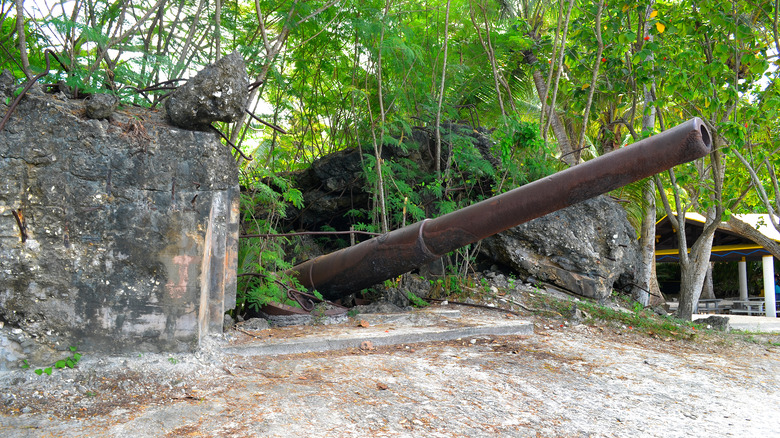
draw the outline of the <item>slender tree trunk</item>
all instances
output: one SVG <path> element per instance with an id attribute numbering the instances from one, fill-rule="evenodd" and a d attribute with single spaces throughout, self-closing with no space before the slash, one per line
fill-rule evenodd
<path id="1" fill-rule="evenodd" d="M 539 94 L 541 103 L 539 127 L 546 126 L 545 117 L 547 113 L 547 90 L 549 90 L 551 86 L 554 69 L 551 61 L 548 71 L 546 83 L 546 86 L 542 88 L 545 90 L 545 95 Z M 555 28 L 555 34 L 552 53 L 550 59 L 556 59 L 557 56 L 558 46 L 560 35 L 560 31 L 562 27 L 563 11 L 563 1 L 559 1 L 557 26 Z M 540 39 L 538 33 L 531 36 L 538 42 Z M 544 139 L 546 142 L 546 135 Z"/>
<path id="2" fill-rule="evenodd" d="M 445 24 L 443 61 L 438 103 L 436 119 L 436 135 L 435 158 L 435 169 L 437 176 L 441 177 L 441 110 L 443 101 L 445 86 L 446 72 L 448 52 L 448 38 L 450 5 L 451 1 L 448 0 L 446 6 Z"/>
<path id="3" fill-rule="evenodd" d="M 650 293 L 648 306 L 653 307 L 665 304 L 666 298 L 661 291 L 658 283 L 657 278 L 656 264 L 652 263 L 651 267 L 650 288 L 649 287 Z"/>
<path id="4" fill-rule="evenodd" d="M 293 18 L 297 12 L 296 7 L 299 0 L 293 0 L 290 10 L 282 28 L 275 39 L 269 39 L 265 28 L 264 15 L 261 10 L 259 1 L 255 0 L 255 5 L 259 28 L 262 36 L 264 47 L 266 51 L 263 66 L 260 73 L 256 78 L 256 82 L 263 82 L 265 81 L 272 66 L 284 46 L 292 28 L 317 15 L 335 4 L 338 0 L 332 0 L 303 18 L 295 22 Z M 237 147 L 241 147 L 237 142 L 239 135 L 247 121 L 248 117 L 244 112 L 234 124 L 230 136 L 230 141 Z M 256 99 L 260 98 L 260 87 L 256 87 L 250 94 L 248 102 L 252 102 Z"/>
<path id="5" fill-rule="evenodd" d="M 16 0 L 16 28 L 18 43 L 18 48 L 20 52 L 21 66 L 24 73 L 27 79 L 31 79 L 32 75 L 30 71 L 26 43 L 26 37 L 24 25 L 24 19 L 23 0 Z"/>
<path id="6" fill-rule="evenodd" d="M 657 282 L 653 282 L 655 259 L 655 231 L 656 215 L 655 192 L 655 185 L 652 180 L 648 180 L 642 189 L 644 209 L 640 233 L 640 255 L 641 259 L 637 281 L 637 285 L 632 293 L 632 298 L 644 306 L 650 305 L 650 297 L 653 295 L 660 295 L 660 290 L 653 290 L 653 284 L 657 289 Z"/>
<path id="7" fill-rule="evenodd" d="M 646 306 L 650 304 L 651 296 L 661 297 L 660 290 L 654 278 L 655 274 L 655 228 L 656 218 L 655 185 L 652 180 L 648 179 L 642 190 L 643 198 L 644 214 L 642 220 L 640 235 L 640 252 L 641 262 L 637 288 L 634 293 L 634 299 Z M 642 122 L 642 132 L 650 132 L 654 129 L 656 121 L 656 109 L 654 96 L 655 80 L 654 77 L 649 89 L 647 85 L 644 86 L 644 99 L 646 106 Z M 654 1 L 649 4 L 645 13 L 645 35 L 648 30 L 648 18 L 653 9 Z M 654 60 L 652 52 L 647 59 L 650 63 Z"/>
<path id="8" fill-rule="evenodd" d="M 190 28 L 182 49 L 180 53 L 180 58 L 177 65 L 174 68 L 174 72 L 173 77 L 176 78 L 181 74 L 187 64 L 186 59 L 188 59 L 189 49 L 197 27 L 204 4 L 204 0 L 199 0 L 198 6 L 195 14 L 193 18 L 193 22 Z"/>
<path id="9" fill-rule="evenodd" d="M 507 100 L 509 103 L 513 113 L 517 113 L 517 111 L 512 95 L 511 89 L 506 80 L 498 69 L 496 60 L 495 51 L 492 43 L 490 19 L 488 18 L 486 8 L 481 6 L 481 9 L 486 32 L 485 37 L 492 64 L 494 77 L 497 82 L 496 87 L 499 94 L 501 93 L 500 88 L 498 86 L 499 82 L 505 89 L 507 96 Z"/>
<path id="10" fill-rule="evenodd" d="M 701 295 L 700 299 L 715 299 L 713 280 L 712 274 L 713 272 L 713 263 L 710 263 L 706 273 Z"/>
<path id="11" fill-rule="evenodd" d="M 219 60 L 221 57 L 221 11 L 222 5 L 221 0 L 215 0 L 215 60 Z"/>
<path id="12" fill-rule="evenodd" d="M 262 82 L 266 79 L 271 67 L 275 61 L 278 55 L 286 42 L 286 40 L 289 35 L 290 29 L 285 26 L 277 37 L 276 41 L 273 45 L 269 45 L 267 49 L 263 66 L 260 73 L 256 78 L 256 82 Z M 236 141 L 242 128 L 246 122 L 248 115 L 245 113 L 239 117 L 239 119 L 235 124 L 231 136 L 230 141 L 237 146 Z M 259 94 L 260 87 L 256 87 L 250 94 L 248 101 L 252 102 L 260 97 Z"/>
<path id="13" fill-rule="evenodd" d="M 507 126 L 506 114 L 501 91 L 499 84 L 499 77 L 494 54 L 492 50 L 492 46 L 489 41 L 487 43 L 482 35 L 480 28 L 475 17 L 473 8 L 470 2 L 470 17 L 481 44 L 490 62 L 494 80 L 494 87 L 496 91 L 499 105 L 504 123 L 505 126 Z M 487 36 L 489 39 L 489 30 L 487 30 Z"/>
<path id="14" fill-rule="evenodd" d="M 686 320 L 691 320 L 694 312 L 697 307 L 709 266 L 710 256 L 714 234 L 714 229 L 702 235 L 698 238 L 693 246 L 687 263 L 681 263 L 681 285 L 679 306 L 677 312 L 677 317 Z M 709 228 L 705 226 L 705 231 Z"/>
<path id="15" fill-rule="evenodd" d="M 384 182 L 382 168 L 382 160 L 381 156 L 383 147 L 386 116 L 383 95 L 382 62 L 382 46 L 384 41 L 385 31 L 385 25 L 384 21 L 388 15 L 391 0 L 387 0 L 382 19 L 382 24 L 378 49 L 377 70 L 378 96 L 380 108 L 380 133 L 378 142 L 375 133 L 373 139 L 373 143 L 376 160 L 377 186 L 377 192 L 379 200 L 380 214 L 380 220 L 382 233 L 387 233 L 389 230 L 386 207 L 385 192 Z M 372 133 L 374 133 L 374 128 L 372 122 Z"/>
<path id="16" fill-rule="evenodd" d="M 542 130 L 542 137 L 546 140 L 548 131 L 553 120 L 551 116 L 556 111 L 555 106 L 559 84 L 560 77 L 562 73 L 567 34 L 570 22 L 570 17 L 574 2 L 574 0 L 570 0 L 567 12 L 563 25 L 564 26 L 561 38 L 561 43 L 558 62 L 558 67 L 553 87 L 552 100 L 549 107 L 550 116 L 548 115 L 547 123 Z M 549 89 L 543 95 L 548 96 L 547 92 Z"/>
<path id="17" fill-rule="evenodd" d="M 660 179 L 656 174 L 655 180 L 668 217 L 677 231 L 677 236 L 679 252 L 679 262 L 681 270 L 681 284 L 679 305 L 676 315 L 680 319 L 690 320 L 698 302 L 709 264 L 714 234 L 719 225 L 718 221 L 723 211 L 721 199 L 723 163 L 717 154 L 717 149 L 723 146 L 723 140 L 717 135 L 714 141 L 714 148 L 716 152 L 711 153 L 712 173 L 715 184 L 715 192 L 712 196 L 713 206 L 706 213 L 706 220 L 701 234 L 690 248 L 690 253 L 685 231 L 685 214 L 673 168 L 668 171 L 670 177 L 675 200 L 676 215 L 674 214 Z"/>
<path id="18" fill-rule="evenodd" d="M 595 32 L 598 44 L 598 47 L 592 70 L 592 77 L 589 92 L 585 109 L 583 116 L 583 122 L 579 140 L 573 153 L 575 163 L 580 161 L 581 151 L 584 146 L 584 142 L 589 119 L 589 115 L 595 90 L 597 87 L 597 80 L 604 46 L 601 34 L 601 16 L 604 6 L 604 0 L 600 0 L 597 13 L 595 20 Z"/>
<path id="19" fill-rule="evenodd" d="M 557 141 L 559 150 L 561 152 L 563 161 L 570 166 L 576 165 L 576 159 L 573 154 L 573 150 L 566 130 L 556 111 L 551 109 L 549 116 L 550 124 Z M 541 97 L 547 94 L 546 85 L 540 71 L 534 70 L 532 74 L 537 93 Z M 535 59 L 535 55 L 531 54 L 531 56 Z"/>
<path id="20" fill-rule="evenodd" d="M 644 102 L 654 102 L 647 106 L 643 114 L 643 120 L 642 125 L 643 131 L 652 130 L 655 125 L 656 114 L 655 97 L 655 76 L 652 81 L 648 89 L 648 85 L 643 85 Z M 653 41 L 654 37 L 649 31 L 650 25 L 650 16 L 654 8 L 655 0 L 651 0 L 646 9 L 645 13 L 643 35 L 650 39 L 647 41 Z M 652 66 L 654 62 L 654 53 L 650 52 L 645 61 Z"/>

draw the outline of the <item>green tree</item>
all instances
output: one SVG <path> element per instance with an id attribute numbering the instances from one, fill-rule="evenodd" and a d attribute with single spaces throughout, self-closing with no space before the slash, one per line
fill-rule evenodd
<path id="1" fill-rule="evenodd" d="M 274 178 L 278 173 L 305 168 L 317 157 L 349 147 L 361 148 L 367 180 L 375 201 L 361 220 L 362 226 L 385 231 L 403 224 L 408 210 L 416 217 L 449 211 L 464 201 L 456 194 L 474 175 L 490 179 L 498 192 L 553 171 L 548 158 L 570 166 L 611 151 L 695 116 L 703 118 L 712 132 L 717 149 L 710 157 L 619 192 L 632 201 L 628 209 L 636 212 L 645 261 L 638 291 L 651 291 L 655 186 L 666 213 L 681 220 L 686 211 L 700 211 L 709 217 L 704 237 L 690 243 L 681 238 L 684 296 L 680 316 L 689 317 L 700 291 L 714 228 L 725 218 L 732 227 L 743 227 L 729 213 L 778 210 L 777 154 L 778 106 L 776 66 L 778 62 L 777 4 L 768 0 L 749 3 L 720 0 L 675 2 L 604 0 L 599 2 L 565 1 L 413 0 L 405 3 L 386 0 L 260 0 L 246 1 L 198 0 L 117 2 L 79 0 L 37 12 L 29 2 L 3 2 L 0 7 L 0 65 L 21 80 L 44 71 L 46 49 L 58 55 L 45 81 L 77 96 L 103 89 L 116 94 L 127 104 L 157 105 L 181 80 L 235 49 L 244 55 L 253 84 L 249 111 L 238 123 L 216 125 L 244 155 L 237 154 L 246 184 L 259 191 L 256 175 Z M 420 175 L 406 162 L 382 155 L 387 145 L 404 148 L 415 124 L 435 133 L 435 175 Z M 506 171 L 498 175 L 452 125 L 465 119 L 475 126 L 497 127 L 495 152 L 500 154 Z M 425 212 L 423 197 L 435 199 Z M 272 229 L 276 212 L 264 222 Z M 551 130 L 556 141 L 546 141 Z M 770 225 L 780 227 L 775 215 Z"/>

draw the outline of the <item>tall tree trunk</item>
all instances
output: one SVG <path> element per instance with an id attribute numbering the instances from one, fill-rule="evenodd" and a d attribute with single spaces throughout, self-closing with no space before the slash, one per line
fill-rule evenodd
<path id="1" fill-rule="evenodd" d="M 18 48 L 20 52 L 21 65 L 23 72 L 28 79 L 32 79 L 32 75 L 30 71 L 26 45 L 26 36 L 24 26 L 24 19 L 23 0 L 16 0 L 16 28 L 18 43 Z"/>
<path id="2" fill-rule="evenodd" d="M 656 264 L 652 262 L 651 267 L 651 274 L 650 281 L 648 306 L 653 307 L 665 304 L 666 298 L 661 291 L 658 283 L 657 278 Z"/>
<path id="3" fill-rule="evenodd" d="M 713 263 L 711 263 L 706 272 L 705 278 L 702 289 L 701 299 L 715 299 L 713 280 L 712 274 L 713 272 Z"/>
<path id="4" fill-rule="evenodd" d="M 639 243 L 641 261 L 637 280 L 637 284 L 632 293 L 632 298 L 644 306 L 650 305 L 650 295 L 660 295 L 660 290 L 653 290 L 653 286 L 657 287 L 657 282 L 653 282 L 655 259 L 655 231 L 656 215 L 655 192 L 655 185 L 652 180 L 648 180 L 642 190 L 643 195 L 644 213 L 641 226 Z"/>
<path id="5" fill-rule="evenodd" d="M 388 17 L 391 0 L 386 0 L 382 21 L 382 25 L 380 33 L 380 38 L 378 47 L 377 68 L 377 75 L 378 97 L 380 109 L 380 133 L 378 141 L 377 140 L 373 121 L 372 126 L 373 143 L 376 159 L 377 191 L 379 202 L 380 221 L 382 233 L 387 233 L 389 229 L 386 206 L 384 182 L 382 168 L 382 160 L 381 156 L 384 142 L 385 127 L 386 115 L 383 94 L 382 63 L 382 50 L 385 34 L 385 19 Z"/>
<path id="6" fill-rule="evenodd" d="M 443 102 L 445 86 L 446 72 L 448 57 L 448 38 L 450 6 L 451 2 L 452 1 L 448 0 L 446 6 L 445 24 L 444 43 L 444 48 L 442 71 L 439 93 L 436 120 L 436 135 L 435 158 L 435 169 L 437 176 L 441 177 L 441 110 Z"/>
<path id="7" fill-rule="evenodd" d="M 575 146 L 575 149 L 573 154 L 576 162 L 580 162 L 581 151 L 584 146 L 586 132 L 589 122 L 589 115 L 592 104 L 593 98 L 597 85 L 598 74 L 604 47 L 603 40 L 601 34 L 601 16 L 604 6 L 604 0 L 600 0 L 597 13 L 595 20 L 595 32 L 598 43 L 598 47 L 592 70 L 592 77 L 589 89 L 589 92 L 585 109 L 583 116 L 583 121 L 579 139 Z"/>
<path id="8" fill-rule="evenodd" d="M 571 167 L 577 164 L 576 158 L 573 154 L 572 147 L 567 133 L 565 127 L 559 117 L 557 112 L 552 108 L 549 117 L 551 126 L 557 141 L 559 150 L 562 155 L 563 161 Z M 534 70 L 532 74 L 535 86 L 540 99 L 547 94 L 546 85 L 540 71 Z M 529 54 L 535 60 L 535 55 Z M 526 59 L 530 56 L 526 54 Z"/>
<path id="9" fill-rule="evenodd" d="M 297 5 L 299 0 L 294 0 L 287 15 L 287 20 L 279 33 L 275 39 L 269 39 L 265 26 L 265 18 L 260 6 L 259 0 L 255 0 L 255 5 L 259 28 L 262 38 L 265 50 L 264 61 L 260 74 L 256 77 L 255 82 L 265 82 L 269 71 L 277 57 L 281 52 L 292 29 L 309 19 L 317 15 L 335 4 L 338 0 L 332 0 L 299 21 L 295 22 L 293 18 L 297 12 Z M 244 112 L 234 124 L 230 137 L 230 141 L 238 147 L 237 140 L 242 129 L 246 123 L 248 118 L 247 114 Z M 260 97 L 258 86 L 251 91 L 248 101 L 252 102 Z"/>
<path id="10" fill-rule="evenodd" d="M 563 30 L 561 38 L 559 56 L 557 63 L 557 70 L 555 76 L 551 101 L 549 108 L 549 113 L 554 114 L 556 110 L 555 106 L 556 102 L 560 78 L 563 70 L 565 50 L 567 38 L 567 34 L 570 22 L 570 17 L 574 2 L 574 0 L 570 0 L 566 15 L 563 24 Z M 548 119 L 542 128 L 542 138 L 546 141 L 547 137 L 547 133 L 550 127 L 552 121 L 552 117 L 548 115 Z M 549 88 L 548 86 L 542 99 L 546 102 L 548 96 Z M 576 163 L 576 159 L 574 159 L 575 165 Z"/>
<path id="11" fill-rule="evenodd" d="M 500 110 L 501 112 L 504 125 L 507 126 L 506 111 L 504 106 L 499 77 L 495 56 L 490 39 L 490 28 L 486 29 L 486 33 L 487 43 L 482 35 L 480 28 L 475 17 L 473 7 L 470 2 L 470 18 L 482 46 L 490 62 L 492 72 L 494 80 L 494 87 L 496 91 Z"/>
<path id="12" fill-rule="evenodd" d="M 668 171 L 670 177 L 675 200 L 676 215 L 673 211 L 660 178 L 656 174 L 655 181 L 667 214 L 672 224 L 677 231 L 677 236 L 681 274 L 681 285 L 679 306 L 676 313 L 678 318 L 690 320 L 699 300 L 709 263 L 714 235 L 723 212 L 721 195 L 724 167 L 716 149 L 725 145 L 721 137 L 717 136 L 713 139 L 715 152 L 711 153 L 712 173 L 714 181 L 715 193 L 711 196 L 714 206 L 708 209 L 704 226 L 702 232 L 690 249 L 687 240 L 685 230 L 685 211 L 683 207 L 673 168 Z"/>
<path id="13" fill-rule="evenodd" d="M 705 224 L 705 229 L 706 235 L 702 234 L 696 241 L 691 250 L 687 263 L 681 263 L 681 285 L 679 306 L 677 312 L 677 317 L 681 319 L 688 320 L 692 320 L 692 315 L 698 304 L 702 289 L 709 266 L 709 262 L 714 234 L 714 227 L 711 231 L 706 232 L 708 227 Z"/>
<path id="14" fill-rule="evenodd" d="M 219 60 L 221 57 L 221 11 L 222 5 L 221 0 L 215 0 L 215 60 Z"/>
<path id="15" fill-rule="evenodd" d="M 647 182 L 643 187 L 643 198 L 644 214 L 642 220 L 640 235 L 640 253 L 641 261 L 638 285 L 633 294 L 634 299 L 647 307 L 651 295 L 660 295 L 660 290 L 652 290 L 653 286 L 657 287 L 657 282 L 653 282 L 655 259 L 655 228 L 656 218 L 655 185 L 649 178 Z M 654 129 L 656 122 L 656 111 L 654 95 L 655 79 L 650 84 L 643 87 L 644 99 L 646 107 L 642 121 L 642 132 L 650 132 Z M 645 12 L 644 34 L 648 36 L 649 17 L 653 9 L 654 1 L 651 1 Z M 653 62 L 653 53 L 646 58 L 646 62 Z"/>
<path id="16" fill-rule="evenodd" d="M 195 34 L 204 4 L 204 0 L 199 0 L 198 6 L 195 14 L 192 18 L 193 20 L 183 46 L 180 53 L 180 58 L 174 67 L 172 77 L 177 79 L 181 73 L 186 69 L 190 45 L 192 44 L 192 40 Z"/>

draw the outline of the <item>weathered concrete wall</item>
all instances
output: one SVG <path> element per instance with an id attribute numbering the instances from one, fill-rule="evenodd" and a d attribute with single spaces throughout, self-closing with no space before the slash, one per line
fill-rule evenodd
<path id="1" fill-rule="evenodd" d="M 219 142 L 216 134 L 184 130 L 168 125 L 162 113 L 145 110 L 118 110 L 110 120 L 89 120 L 84 117 L 84 102 L 41 95 L 26 96 L 0 135 L 0 325 L 0 369 L 22 358 L 34 360 L 63 354 L 54 351 L 77 345 L 80 351 L 120 352 L 135 351 L 178 351 L 194 349 L 205 334 L 222 331 L 224 310 L 234 307 L 239 191 L 236 166 L 230 151 Z M 26 224 L 26 241 L 12 212 L 20 210 Z M 0 115 L 8 109 L 0 103 Z"/>

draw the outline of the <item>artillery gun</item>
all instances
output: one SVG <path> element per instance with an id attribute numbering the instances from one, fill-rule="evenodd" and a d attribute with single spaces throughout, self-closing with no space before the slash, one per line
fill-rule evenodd
<path id="1" fill-rule="evenodd" d="M 711 135 L 701 119 L 693 118 L 685 123 L 612 152 L 491 198 L 434 219 L 426 219 L 352 246 L 311 259 L 295 266 L 288 271 L 310 290 L 315 289 L 326 298 L 334 300 L 410 271 L 431 262 L 452 251 L 531 220 L 605 193 L 687 162 L 700 158 L 711 152 L 712 144 Z"/>

